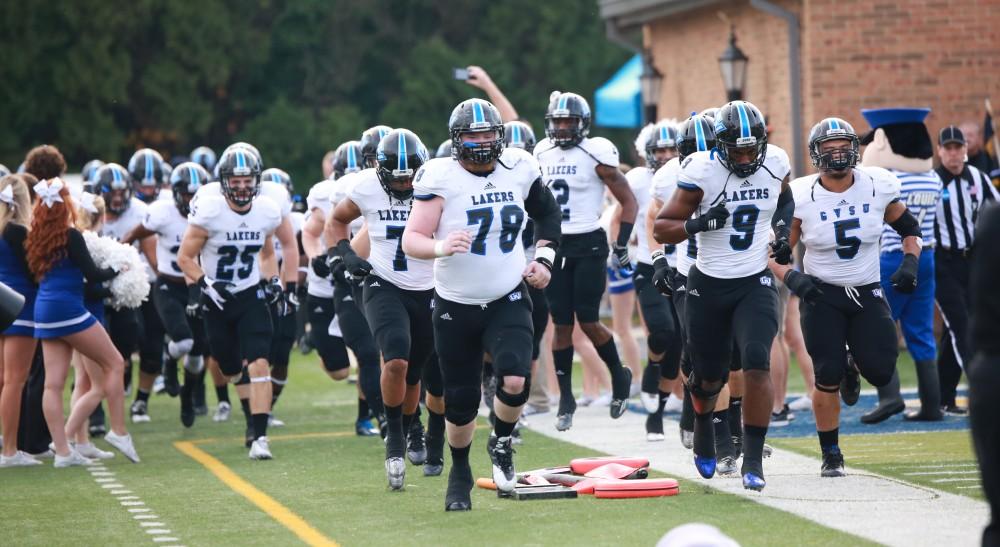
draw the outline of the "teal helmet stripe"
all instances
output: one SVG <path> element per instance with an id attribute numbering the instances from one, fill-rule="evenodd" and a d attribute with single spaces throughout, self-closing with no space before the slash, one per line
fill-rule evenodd
<path id="1" fill-rule="evenodd" d="M 145 171 L 143 179 L 147 181 L 154 179 L 154 169 L 153 156 L 149 153 L 144 153 L 145 161 Z"/>
<path id="2" fill-rule="evenodd" d="M 109 169 L 111 170 L 112 176 L 114 182 L 118 182 L 122 180 L 122 178 L 121 174 L 119 170 L 114 168 Z"/>
<path id="3" fill-rule="evenodd" d="M 703 123 L 701 119 L 696 119 L 694 122 L 694 126 L 696 139 L 697 151 L 708 151 L 707 142 L 705 137 L 704 128 L 702 124 Z"/>
<path id="4" fill-rule="evenodd" d="M 346 171 L 352 171 L 357 169 L 358 165 L 356 153 L 356 147 L 348 145 L 347 154 L 347 162 Z"/>
<path id="5" fill-rule="evenodd" d="M 408 170 L 406 138 L 405 134 L 401 130 L 398 135 L 397 167 L 400 172 Z"/>
<path id="6" fill-rule="evenodd" d="M 670 139 L 669 134 L 668 128 L 664 125 L 662 125 L 659 129 L 659 140 L 663 141 L 668 140 Z"/>
<path id="7" fill-rule="evenodd" d="M 559 98 L 558 102 L 557 109 L 562 110 L 568 109 L 567 108 L 567 104 L 569 96 L 566 94 L 562 94 Z"/>
<path id="8" fill-rule="evenodd" d="M 736 105 L 739 118 L 741 131 L 740 136 L 743 137 L 750 137 L 752 136 L 747 112 L 743 104 L 738 104 Z"/>
<path id="9" fill-rule="evenodd" d="M 478 101 L 474 101 L 472 105 L 473 107 L 473 123 L 480 123 L 485 122 L 485 116 L 482 105 Z"/>
<path id="10" fill-rule="evenodd" d="M 841 129 L 840 125 L 837 119 L 833 118 L 830 118 L 829 121 L 830 129 L 833 130 Z"/>
<path id="11" fill-rule="evenodd" d="M 190 183 L 189 181 L 189 188 L 192 186 L 196 186 L 200 185 L 200 177 L 198 173 L 197 169 L 192 166 L 188 167 Z"/>
<path id="12" fill-rule="evenodd" d="M 522 137 L 521 130 L 520 126 L 515 124 L 511 126 L 512 131 L 511 134 L 511 143 L 523 144 L 524 141 Z"/>

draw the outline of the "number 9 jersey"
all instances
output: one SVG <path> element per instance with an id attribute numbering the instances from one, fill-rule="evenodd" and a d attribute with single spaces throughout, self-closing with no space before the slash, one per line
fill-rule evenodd
<path id="1" fill-rule="evenodd" d="M 823 187 L 816 174 L 796 179 L 791 184 L 795 202 L 795 217 L 801 221 L 801 241 L 805 246 L 804 271 L 826 283 L 841 286 L 859 286 L 880 282 L 880 239 L 882 235 L 885 210 L 889 204 L 900 199 L 901 183 L 895 175 L 881 167 L 858 167 L 853 170 L 854 184 L 843 193 L 832 193 Z"/>
<path id="2" fill-rule="evenodd" d="M 223 281 L 232 285 L 231 292 L 237 292 L 259 285 L 260 278 L 258 257 L 267 237 L 273 233 L 281 222 L 281 210 L 275 202 L 266 196 L 259 196 L 253 200 L 250 210 L 242 213 L 232 210 L 224 197 L 208 195 L 191 202 L 190 224 L 200 227 L 208 232 L 208 237 L 200 255 L 201 265 L 207 277 L 216 281 Z"/>
<path id="3" fill-rule="evenodd" d="M 715 151 L 696 152 L 686 157 L 682 164 L 677 184 L 679 189 L 702 190 L 704 194 L 696 212 L 702 214 L 715 205 L 724 203 L 730 214 L 723 229 L 696 233 L 698 270 L 711 277 L 725 279 L 741 278 L 761 272 L 767 268 L 771 227 L 770 223 L 775 211 L 783 180 L 790 172 L 789 156 L 780 148 L 769 143 L 763 165 L 749 177 L 742 178 L 730 172 Z"/>
<path id="4" fill-rule="evenodd" d="M 534 181 L 540 178 L 539 165 L 530 154 L 520 149 L 506 148 L 498 159 L 494 171 L 485 176 L 478 176 L 469 172 L 452 158 L 436 158 L 425 163 L 417 173 L 414 184 L 414 199 L 429 200 L 436 196 L 443 198 L 443 207 L 435 238 L 444 240 L 450 232 L 463 230 L 469 232 L 473 239 L 469 252 L 435 259 L 434 269 L 435 290 L 442 299 L 463 304 L 487 304 L 514 290 L 521 282 L 526 262 L 523 244 L 519 236 L 527 215 L 524 209 L 524 202 Z"/>

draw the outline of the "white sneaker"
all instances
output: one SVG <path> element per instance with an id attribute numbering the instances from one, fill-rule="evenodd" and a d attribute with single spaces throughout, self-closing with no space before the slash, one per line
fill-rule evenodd
<path id="1" fill-rule="evenodd" d="M 629 398 L 632 398 L 638 395 L 641 391 L 641 385 L 637 383 L 633 383 L 635 384 L 631 384 L 630 389 Z"/>
<path id="2" fill-rule="evenodd" d="M 0 468 L 9 467 L 23 467 L 41 465 L 42 463 L 26 453 L 21 451 L 17 451 L 14 456 L 8 457 L 0 455 Z"/>
<path id="3" fill-rule="evenodd" d="M 27 454 L 36 459 L 51 459 L 55 457 L 55 453 L 52 449 L 48 449 L 40 453 L 34 454 Z"/>
<path id="4" fill-rule="evenodd" d="M 658 393 L 654 393 L 640 392 L 639 396 L 641 404 L 647 413 L 653 413 L 657 411 L 659 402 L 659 397 Z"/>
<path id="5" fill-rule="evenodd" d="M 154 394 L 159 394 L 165 391 L 165 381 L 163 376 L 160 375 L 155 378 L 152 390 Z"/>
<path id="6" fill-rule="evenodd" d="M 107 459 L 111 459 L 114 457 L 114 453 L 101 450 L 91 443 L 77 443 L 74 447 L 77 452 L 81 455 L 88 458 L 102 460 Z"/>
<path id="7" fill-rule="evenodd" d="M 269 415 L 268 422 L 268 427 L 278 428 L 287 425 L 281 420 L 276 418 L 272 415 Z"/>
<path id="8" fill-rule="evenodd" d="M 130 418 L 133 423 L 147 423 L 152 420 L 148 414 L 148 406 L 147 402 L 139 400 L 135 400 L 130 407 Z"/>
<path id="9" fill-rule="evenodd" d="M 664 410 L 665 413 L 678 413 L 682 412 L 683 406 L 683 399 L 681 398 L 671 396 L 667 401 Z"/>
<path id="10" fill-rule="evenodd" d="M 231 412 L 231 406 L 229 402 L 222 401 L 218 403 L 217 409 L 213 416 L 213 421 L 218 422 L 224 422 L 229 420 Z"/>
<path id="11" fill-rule="evenodd" d="M 789 409 L 796 411 L 812 411 L 812 403 L 811 399 L 807 396 L 802 396 L 789 403 Z"/>
<path id="12" fill-rule="evenodd" d="M 56 454 L 54 458 L 54 468 L 63 468 L 73 466 L 89 465 L 95 462 L 91 459 L 83 457 L 79 453 L 72 449 L 71 450 L 69 456 L 61 456 Z"/>
<path id="13" fill-rule="evenodd" d="M 125 457 L 134 463 L 139 463 L 140 459 L 134 447 L 131 436 L 127 434 L 119 436 L 112 431 L 108 431 L 105 435 L 104 439 L 115 448 L 121 452 Z"/>
<path id="14" fill-rule="evenodd" d="M 269 449 L 269 442 L 266 436 L 262 436 L 252 442 L 248 457 L 253 460 L 269 460 L 273 458 L 272 454 Z"/>
<path id="15" fill-rule="evenodd" d="M 663 441 L 665 437 L 664 433 L 656 432 L 647 432 L 646 435 L 647 442 L 656 442 Z"/>
<path id="16" fill-rule="evenodd" d="M 576 401 L 578 407 L 582 406 L 583 407 L 590 406 L 596 399 L 586 394 L 581 395 Z"/>
<path id="17" fill-rule="evenodd" d="M 610 406 L 612 400 L 612 396 L 611 392 L 602 393 L 598 398 L 593 400 L 592 405 L 598 407 L 605 407 Z"/>

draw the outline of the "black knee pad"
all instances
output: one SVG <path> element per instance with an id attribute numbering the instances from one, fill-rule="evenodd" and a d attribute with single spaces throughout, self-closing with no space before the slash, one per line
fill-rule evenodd
<path id="1" fill-rule="evenodd" d="M 647 345 L 650 353 L 659 354 L 665 353 L 669 343 L 670 337 L 668 332 L 663 330 L 656 330 L 650 332 L 647 339 Z"/>
<path id="2" fill-rule="evenodd" d="M 867 370 L 862 372 L 861 375 L 870 383 L 877 388 L 886 386 L 892 379 L 895 368 L 894 366 L 881 370 Z"/>
<path id="3" fill-rule="evenodd" d="M 689 377 L 687 387 L 689 391 L 692 395 L 704 400 L 713 398 L 719 394 L 726 382 L 726 378 L 719 380 L 708 381 L 697 378 L 693 372 Z"/>
<path id="4" fill-rule="evenodd" d="M 531 380 L 530 376 L 526 376 L 524 380 L 524 385 L 522 390 L 519 394 L 513 395 L 506 392 L 502 389 L 503 383 L 503 377 L 498 378 L 499 382 L 496 391 L 496 397 L 504 404 L 511 407 L 518 407 L 524 405 L 527 401 L 529 396 Z"/>
<path id="5" fill-rule="evenodd" d="M 421 381 L 423 374 L 423 364 L 419 363 L 409 362 L 407 366 L 407 371 L 405 380 L 407 385 L 410 386 L 417 385 Z"/>
<path id="6" fill-rule="evenodd" d="M 450 387 L 445 389 L 445 414 L 448 421 L 458 426 L 465 425 L 473 421 L 477 417 L 481 394 L 479 386 L 473 386 L 463 387 Z"/>
<path id="7" fill-rule="evenodd" d="M 817 386 L 821 385 L 828 386 L 839 386 L 844 376 L 846 363 L 832 363 L 818 360 L 814 362 L 814 375 Z"/>
<path id="8" fill-rule="evenodd" d="M 139 366 L 141 372 L 149 374 L 158 375 L 162 372 L 162 359 L 154 359 L 150 356 L 140 354 Z"/>
<path id="9" fill-rule="evenodd" d="M 750 342 L 744 347 L 742 352 L 739 352 L 743 370 L 769 370 L 770 348 L 758 342 Z"/>
<path id="10" fill-rule="evenodd" d="M 287 364 L 272 364 L 271 369 L 271 374 L 272 378 L 275 378 L 280 380 L 287 379 L 288 373 L 289 368 Z"/>

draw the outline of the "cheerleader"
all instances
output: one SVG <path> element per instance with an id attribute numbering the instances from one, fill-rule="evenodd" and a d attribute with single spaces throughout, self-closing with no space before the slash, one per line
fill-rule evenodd
<path id="1" fill-rule="evenodd" d="M 77 432 L 108 391 L 122 391 L 121 375 L 112 372 L 123 370 L 124 362 L 95 316 L 84 307 L 84 278 L 91 282 L 102 282 L 112 279 L 118 273 L 111 269 L 98 269 L 88 251 L 83 236 L 73 225 L 76 215 L 68 189 L 59 178 L 39 182 L 34 188 L 38 198 L 34 206 L 31 230 L 26 240 L 27 260 L 31 272 L 39 283 L 34 309 L 35 323 L 35 338 L 41 339 L 46 373 L 43 407 L 46 422 L 53 439 L 56 467 L 83 465 L 93 461 L 81 455 L 68 444 L 67 432 Z M 93 387 L 77 400 L 65 422 L 63 416 L 62 394 L 73 350 L 90 359 L 83 361 Z M 122 423 L 113 424 L 105 439 L 132 461 L 139 462 L 130 436 Z"/>
<path id="2" fill-rule="evenodd" d="M 25 297 L 24 305 L 15 322 L 0 335 L 0 369 L 2 373 L 2 392 L 0 396 L 0 416 L 6 440 L 0 459 L 0 467 L 41 465 L 39 461 L 18 449 L 18 431 L 23 388 L 29 371 L 36 348 L 33 313 L 35 296 L 37 288 L 28 271 L 24 246 L 31 220 L 30 196 L 27 183 L 19 175 L 7 175 L 0 180 L 0 280 Z"/>

